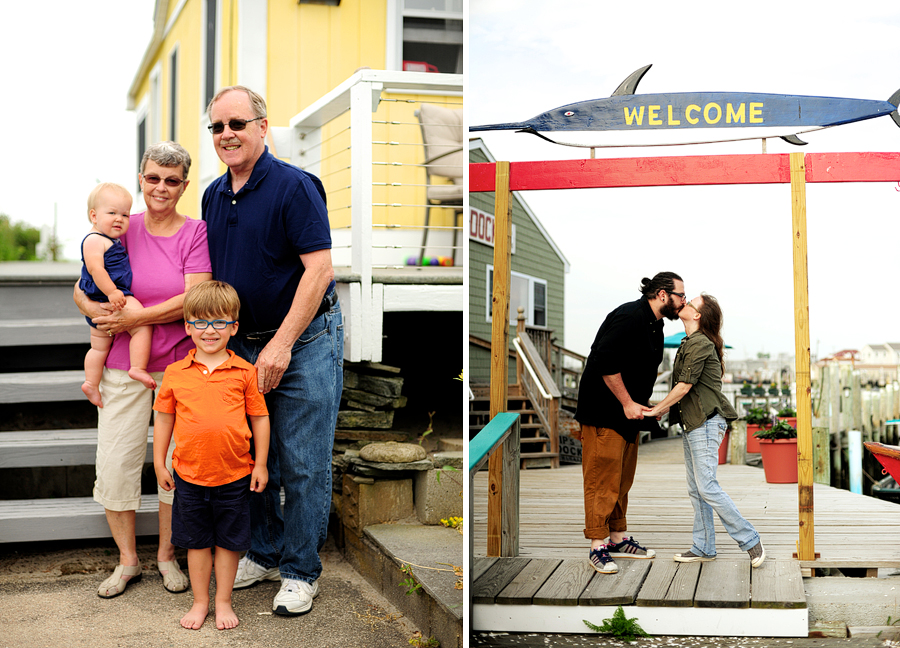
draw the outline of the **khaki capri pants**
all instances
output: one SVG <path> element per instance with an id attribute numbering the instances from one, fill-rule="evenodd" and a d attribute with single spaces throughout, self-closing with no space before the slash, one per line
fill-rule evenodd
<path id="1" fill-rule="evenodd" d="M 104 368 L 100 386 L 104 408 L 98 408 L 98 439 L 96 463 L 96 479 L 92 497 L 106 509 L 114 511 L 137 511 L 141 506 L 141 475 L 146 458 L 148 433 L 154 393 L 139 382 L 130 378 L 125 370 Z M 175 491 L 166 491 L 157 486 L 160 503 L 172 505 Z M 175 446 L 173 436 L 167 454 L 167 466 L 172 470 L 172 453 Z M 152 372 L 153 377 L 159 385 L 163 377 L 163 372 Z"/>

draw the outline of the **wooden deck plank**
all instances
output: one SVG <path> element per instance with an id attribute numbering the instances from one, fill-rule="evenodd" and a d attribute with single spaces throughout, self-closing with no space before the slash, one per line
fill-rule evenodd
<path id="1" fill-rule="evenodd" d="M 694 598 L 694 607 L 721 608 L 737 608 L 741 609 L 750 607 L 750 571 L 751 567 L 749 561 L 735 561 L 718 559 L 715 561 L 702 563 L 700 574 Z"/>
<path id="2" fill-rule="evenodd" d="M 0 468 L 93 465 L 96 458 L 97 428 L 76 430 L 39 430 L 23 432 L 0 432 Z M 153 463 L 153 428 L 148 426 L 148 442 L 145 463 Z"/>
<path id="3" fill-rule="evenodd" d="M 695 589 L 700 572 L 700 563 L 679 563 L 669 560 L 661 560 L 657 558 L 653 562 L 650 572 L 643 585 L 635 602 L 638 606 L 655 607 L 692 607 Z"/>
<path id="4" fill-rule="evenodd" d="M 485 603 L 493 603 L 496 597 L 531 560 L 527 558 L 505 558 L 495 562 L 475 581 L 472 594 L 472 600 L 474 604 Z"/>
<path id="5" fill-rule="evenodd" d="M 767 560 L 760 568 L 751 570 L 751 607 L 755 608 L 778 609 L 798 609 L 807 607 L 800 566 L 796 561 L 780 560 Z"/>
<path id="6" fill-rule="evenodd" d="M 533 598 L 553 572 L 558 568 L 562 561 L 558 559 L 532 559 L 495 598 L 495 604 L 531 604 Z"/>
<path id="7" fill-rule="evenodd" d="M 629 605 L 633 604 L 651 567 L 651 560 L 632 560 L 624 559 L 617 562 L 620 571 L 614 574 L 598 574 L 590 582 L 577 601 L 579 605 L 601 606 L 614 605 Z"/>
<path id="8" fill-rule="evenodd" d="M 601 577 L 606 575 L 597 574 L 586 558 L 580 559 L 568 559 L 563 561 L 534 596 L 533 603 L 537 605 L 576 605 L 579 597 L 594 576 Z"/>
<path id="9" fill-rule="evenodd" d="M 498 559 L 497 557 L 475 557 L 472 561 L 472 584 L 479 579 Z"/>

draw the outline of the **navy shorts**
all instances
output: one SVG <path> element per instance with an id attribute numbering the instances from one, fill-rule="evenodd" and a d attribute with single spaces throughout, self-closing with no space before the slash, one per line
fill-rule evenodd
<path id="1" fill-rule="evenodd" d="M 251 475 L 234 482 L 214 487 L 197 485 L 185 481 L 174 473 L 175 493 L 172 514 L 172 542 L 175 546 L 188 549 L 201 549 L 217 547 L 236 552 L 250 549 L 250 517 L 249 500 Z"/>

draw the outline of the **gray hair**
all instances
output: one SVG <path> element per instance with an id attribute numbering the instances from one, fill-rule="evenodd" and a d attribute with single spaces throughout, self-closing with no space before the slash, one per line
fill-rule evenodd
<path id="1" fill-rule="evenodd" d="M 211 119 L 211 111 L 214 104 L 223 96 L 227 93 L 233 91 L 239 91 L 247 94 L 254 117 L 259 118 L 267 118 L 266 103 L 262 96 L 245 86 L 238 85 L 221 88 L 210 102 L 207 108 L 207 117 Z"/>
<path id="2" fill-rule="evenodd" d="M 182 146 L 175 142 L 169 141 L 163 141 L 149 146 L 145 151 L 142 158 L 140 167 L 141 175 L 145 170 L 147 161 L 149 160 L 163 167 L 174 167 L 179 165 L 183 167 L 183 179 L 187 179 L 188 174 L 191 164 L 191 159 L 189 154 Z"/>

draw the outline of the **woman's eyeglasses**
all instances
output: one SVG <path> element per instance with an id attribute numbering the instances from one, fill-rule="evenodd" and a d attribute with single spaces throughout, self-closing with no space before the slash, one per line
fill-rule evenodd
<path id="1" fill-rule="evenodd" d="M 156 175 L 142 175 L 146 183 L 153 185 L 158 184 L 161 180 L 169 187 L 180 187 L 186 180 L 172 176 L 163 179 Z"/>
<path id="2" fill-rule="evenodd" d="M 238 119 L 233 119 L 227 122 L 229 128 L 233 131 L 241 131 L 245 129 L 247 124 L 264 118 L 263 116 L 248 120 Z M 208 125 L 207 127 L 210 132 L 214 134 L 219 134 L 224 132 L 225 124 L 222 122 L 216 122 Z"/>
<path id="3" fill-rule="evenodd" d="M 237 320 L 229 321 L 221 319 L 210 321 L 200 319 L 192 321 L 185 322 L 194 326 L 198 330 L 205 330 L 211 325 L 213 329 L 219 330 L 223 330 L 228 326 L 235 323 Z"/>

